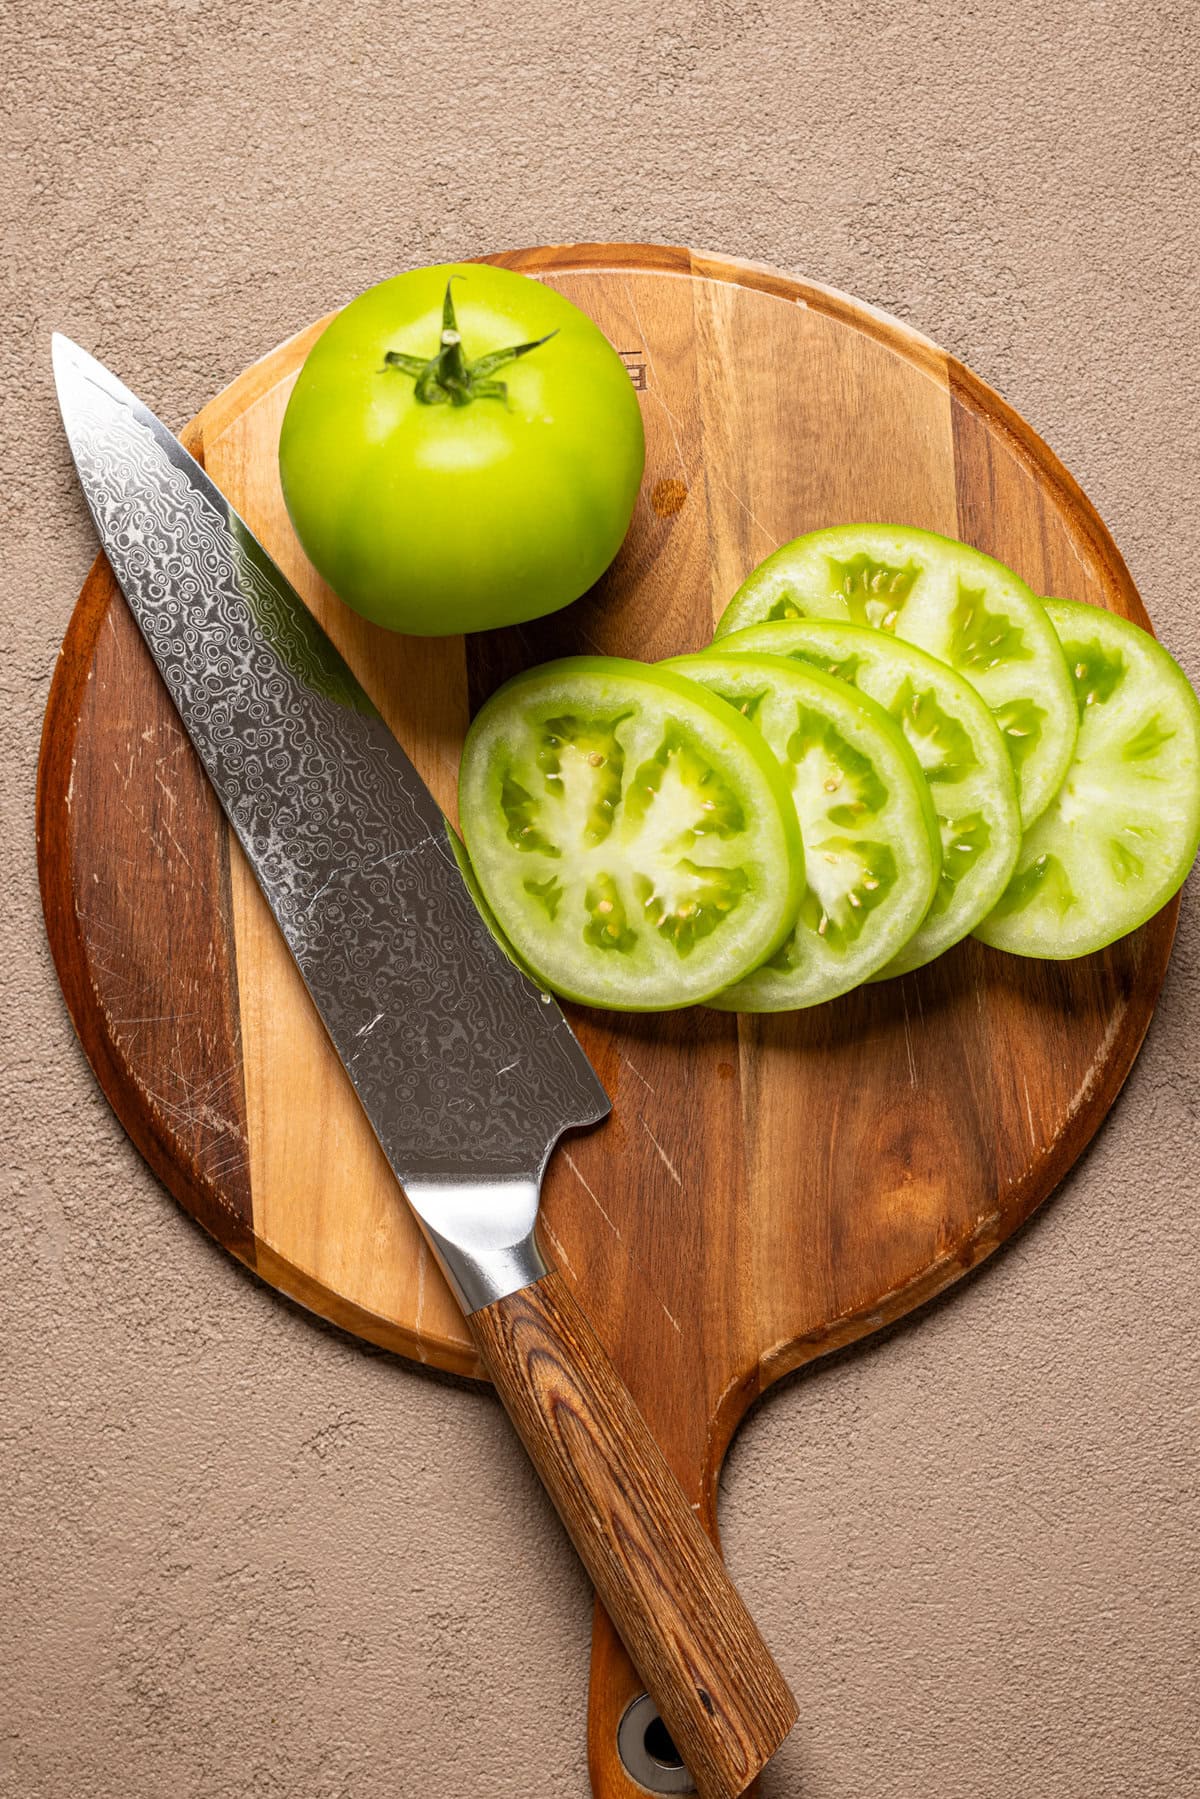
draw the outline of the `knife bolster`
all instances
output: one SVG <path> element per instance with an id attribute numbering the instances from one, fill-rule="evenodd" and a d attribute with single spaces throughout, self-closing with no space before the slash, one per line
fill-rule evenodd
<path id="1" fill-rule="evenodd" d="M 434 1179 L 410 1181 L 404 1185 L 408 1201 L 461 1309 L 468 1316 L 544 1278 L 549 1271 L 534 1236 L 541 1187 L 538 1179 L 515 1179 L 464 1181 Z"/>

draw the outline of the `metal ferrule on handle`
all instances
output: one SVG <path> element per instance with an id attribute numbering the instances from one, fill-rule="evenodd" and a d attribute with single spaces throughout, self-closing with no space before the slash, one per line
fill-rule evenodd
<path id="1" fill-rule="evenodd" d="M 542 1279 L 549 1271 L 535 1239 L 535 1227 L 539 1201 L 539 1184 L 535 1179 L 470 1181 L 410 1181 L 405 1184 L 406 1197 L 459 1305 L 467 1316 Z"/>

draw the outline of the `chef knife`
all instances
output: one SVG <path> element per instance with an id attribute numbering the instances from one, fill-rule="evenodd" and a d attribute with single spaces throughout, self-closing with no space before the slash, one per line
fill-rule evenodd
<path id="1" fill-rule="evenodd" d="M 722 1564 L 570 1290 L 546 1264 L 535 1231 L 542 1172 L 561 1133 L 603 1119 L 610 1103 L 556 1004 L 511 963 L 480 917 L 459 871 L 443 814 L 357 680 L 262 546 L 186 449 L 113 375 L 70 341 L 55 334 L 52 354 L 60 408 L 84 493 L 113 571 L 388 1160 L 465 1315 L 482 1360 L 703 1798 L 728 1799 L 744 1792 L 795 1722 L 795 1703 Z"/>

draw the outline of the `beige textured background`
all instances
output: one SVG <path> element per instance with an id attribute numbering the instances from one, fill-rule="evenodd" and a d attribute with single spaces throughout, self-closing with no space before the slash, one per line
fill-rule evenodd
<path id="1" fill-rule="evenodd" d="M 7 1799 L 581 1799 L 589 1606 L 584 1584 L 490 1396 L 425 1376 L 315 1324 L 225 1260 L 157 1187 L 111 1117 L 72 1039 L 40 930 L 31 823 L 37 733 L 56 648 L 93 544 L 50 397 L 47 335 L 57 325 L 92 347 L 176 423 L 284 334 L 398 267 L 507 245 L 588 237 L 672 239 L 768 260 L 844 287 L 913 321 L 991 378 L 1064 456 L 1113 528 L 1165 639 L 1200 678 L 1197 329 L 1200 34 L 1192 8 L 1159 0 L 908 0 L 684 0 L 670 12 L 632 3 L 411 6 L 22 0 L 3 14 L 3 488 L 4 1090 L 0 1451 L 0 1791 Z M 734 1447 L 722 1511 L 729 1557 L 802 1701 L 802 1722 L 765 1785 L 767 1799 L 1184 1799 L 1197 1792 L 1197 1240 L 1200 893 L 1191 892 L 1158 1022 L 1109 1127 L 1055 1201 L 979 1278 L 885 1340 L 798 1379 L 764 1405 Z"/>

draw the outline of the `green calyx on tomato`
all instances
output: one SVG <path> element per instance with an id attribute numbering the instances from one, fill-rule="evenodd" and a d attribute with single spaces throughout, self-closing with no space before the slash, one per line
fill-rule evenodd
<path id="1" fill-rule="evenodd" d="M 624 363 L 594 322 L 551 286 L 503 268 L 466 264 L 416 269 L 369 288 L 331 321 L 308 355 L 288 403 L 279 440 L 280 479 L 289 516 L 309 560 L 342 600 L 365 617 L 392 630 L 434 636 L 499 627 L 542 616 L 575 600 L 598 580 L 620 549 L 637 499 L 645 459 L 640 405 Z"/>
<path id="2" fill-rule="evenodd" d="M 427 360 L 398 350 L 389 350 L 384 357 L 387 365 L 415 378 L 414 396 L 420 403 L 428 405 L 448 403 L 460 407 L 483 398 L 507 400 L 508 385 L 494 378 L 499 370 L 548 342 L 556 335 L 556 328 L 535 339 L 485 354 L 472 363 L 468 361 L 455 314 L 452 288 L 454 275 L 447 280 L 442 313 L 442 326 L 438 351 Z"/>

